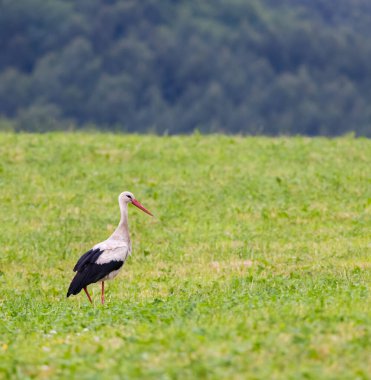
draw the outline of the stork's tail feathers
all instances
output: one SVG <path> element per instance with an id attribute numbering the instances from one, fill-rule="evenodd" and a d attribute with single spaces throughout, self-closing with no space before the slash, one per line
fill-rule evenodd
<path id="1" fill-rule="evenodd" d="M 77 295 L 83 289 L 82 278 L 83 277 L 81 273 L 79 272 L 77 272 L 70 285 L 67 293 L 67 297 L 69 297 L 71 295 Z"/>

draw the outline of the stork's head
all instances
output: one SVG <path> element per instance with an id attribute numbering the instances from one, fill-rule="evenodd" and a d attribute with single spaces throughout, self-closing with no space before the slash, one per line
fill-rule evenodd
<path id="1" fill-rule="evenodd" d="M 120 207 L 125 205 L 129 203 L 131 203 L 146 213 L 152 216 L 154 215 L 142 205 L 141 204 L 138 200 L 136 200 L 134 195 L 130 192 L 126 191 L 124 192 L 122 192 L 119 196 L 119 201 Z"/>

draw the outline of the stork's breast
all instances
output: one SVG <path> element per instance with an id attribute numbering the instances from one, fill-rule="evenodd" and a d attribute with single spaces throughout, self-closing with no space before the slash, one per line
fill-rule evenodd
<path id="1" fill-rule="evenodd" d="M 96 262 L 96 264 L 105 264 L 114 261 L 120 261 L 125 262 L 126 259 L 129 253 L 129 250 L 127 246 L 123 247 L 122 246 L 120 247 L 113 248 L 105 250 L 102 254 L 101 254 Z"/>

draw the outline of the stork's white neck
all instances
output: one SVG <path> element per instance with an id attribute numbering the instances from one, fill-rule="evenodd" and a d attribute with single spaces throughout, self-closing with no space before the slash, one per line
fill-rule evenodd
<path id="1" fill-rule="evenodd" d="M 129 229 L 128 222 L 128 204 L 124 202 L 119 203 L 120 207 L 120 211 L 121 215 L 119 224 L 116 229 L 110 237 L 110 239 L 119 240 L 124 240 L 124 241 L 129 243 L 130 241 Z"/>

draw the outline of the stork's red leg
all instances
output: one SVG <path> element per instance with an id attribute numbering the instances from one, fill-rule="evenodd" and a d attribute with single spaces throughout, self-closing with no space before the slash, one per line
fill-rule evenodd
<path id="1" fill-rule="evenodd" d="M 102 286 L 101 301 L 102 305 L 103 305 L 105 300 L 104 299 L 104 281 L 102 281 Z"/>
<path id="2" fill-rule="evenodd" d="M 92 302 L 92 300 L 90 296 L 86 287 L 83 288 L 90 302 L 91 304 Z"/>

